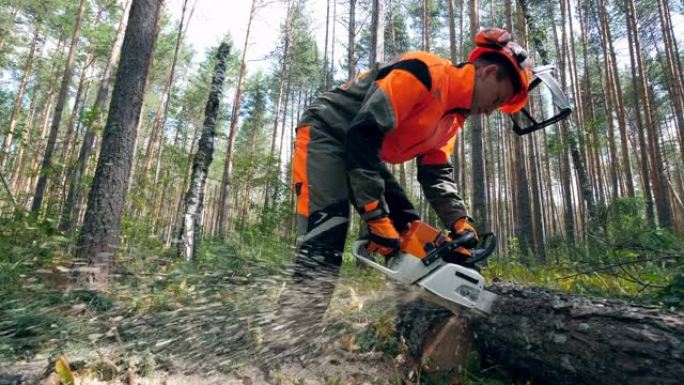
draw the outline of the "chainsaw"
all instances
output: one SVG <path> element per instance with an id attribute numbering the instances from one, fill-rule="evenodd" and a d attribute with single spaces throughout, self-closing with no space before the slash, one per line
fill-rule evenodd
<path id="1" fill-rule="evenodd" d="M 478 268 L 493 252 L 496 246 L 496 238 L 493 233 L 483 234 L 478 242 L 472 232 L 466 232 L 454 240 L 438 229 L 420 221 L 414 221 L 406 232 L 401 235 L 399 252 L 387 258 L 384 265 L 376 261 L 375 257 L 367 249 L 368 240 L 357 240 L 352 246 L 352 254 L 356 259 L 381 272 L 391 279 L 410 285 L 415 285 L 432 294 L 428 299 L 453 310 L 452 303 L 487 314 L 491 313 L 493 303 L 497 295 L 484 289 L 485 278 L 479 273 Z M 464 259 L 454 260 L 454 252 L 458 247 L 476 246 L 469 249 L 472 255 Z"/>

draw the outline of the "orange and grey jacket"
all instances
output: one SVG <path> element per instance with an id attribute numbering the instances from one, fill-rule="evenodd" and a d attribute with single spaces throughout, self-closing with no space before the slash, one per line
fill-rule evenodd
<path id="1" fill-rule="evenodd" d="M 455 66 L 449 61 L 425 52 L 409 52 L 390 62 L 377 65 L 346 84 L 322 94 L 303 114 L 300 125 L 309 125 L 325 132 L 333 142 L 344 146 L 350 187 L 356 208 L 366 220 L 388 214 L 388 209 L 383 197 L 385 185 L 382 175 L 382 162 L 399 163 L 418 157 L 418 179 L 428 200 L 448 228 L 459 218 L 468 215 L 463 200 L 457 193 L 449 160 L 454 147 L 455 137 L 468 115 L 474 86 L 475 68 L 471 63 Z"/>

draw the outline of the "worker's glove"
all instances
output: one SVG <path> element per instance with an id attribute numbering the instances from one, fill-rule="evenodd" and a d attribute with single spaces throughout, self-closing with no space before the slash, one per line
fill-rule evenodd
<path id="1" fill-rule="evenodd" d="M 367 221 L 367 223 L 369 230 L 369 243 L 367 247 L 367 251 L 378 253 L 385 256 L 389 256 L 399 251 L 400 245 L 399 235 L 392 222 L 389 217 L 384 216 Z"/>
<path id="2" fill-rule="evenodd" d="M 472 233 L 474 237 L 472 241 L 457 248 L 453 252 L 455 258 L 464 260 L 472 256 L 470 249 L 476 246 L 479 239 L 477 232 L 472 223 L 472 218 L 465 216 L 467 217 L 462 217 L 455 221 L 452 226 L 452 230 L 450 235 L 452 239 L 457 240 L 467 233 Z"/>

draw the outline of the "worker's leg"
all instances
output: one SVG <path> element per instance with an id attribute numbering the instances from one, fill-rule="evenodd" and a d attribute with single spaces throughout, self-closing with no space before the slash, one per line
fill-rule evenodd
<path id="1" fill-rule="evenodd" d="M 321 322 L 333 293 L 338 276 L 349 220 L 349 208 L 346 169 L 341 146 L 333 140 L 314 128 L 305 126 L 298 129 L 292 166 L 294 187 L 297 195 L 297 218 L 298 234 L 296 254 L 294 261 L 292 280 L 280 298 L 278 315 L 280 319 L 276 321 L 282 330 L 278 334 L 289 339 L 294 344 L 300 345 L 285 347 L 291 353 L 298 353 L 307 347 L 301 343 L 301 339 L 315 339 L 320 332 Z"/>

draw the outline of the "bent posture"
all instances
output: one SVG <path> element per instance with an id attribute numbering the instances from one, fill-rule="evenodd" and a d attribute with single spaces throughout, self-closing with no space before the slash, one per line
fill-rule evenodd
<path id="1" fill-rule="evenodd" d="M 455 65 L 447 60 L 425 52 L 409 52 L 390 62 L 379 64 L 347 83 L 322 94 L 305 111 L 297 128 L 293 163 L 293 182 L 297 197 L 298 244 L 293 277 L 295 281 L 282 296 L 280 307 L 284 317 L 292 326 L 291 332 L 303 337 L 308 327 L 318 323 L 326 310 L 335 285 L 347 232 L 351 203 L 369 227 L 369 250 L 389 256 L 398 250 L 400 233 L 420 217 L 400 186 L 382 162 L 399 163 L 418 158 L 418 179 L 428 200 L 439 216 L 445 227 L 457 234 L 467 231 L 476 233 L 463 201 L 452 178 L 452 167 L 449 162 L 457 134 L 470 114 L 491 114 L 496 108 L 510 114 L 520 111 L 528 101 L 528 90 L 533 74 L 527 67 L 527 52 L 510 40 L 510 33 L 493 27 L 478 34 L 475 48 L 466 63 Z M 458 253 L 468 256 L 468 249 L 459 249 Z"/>

